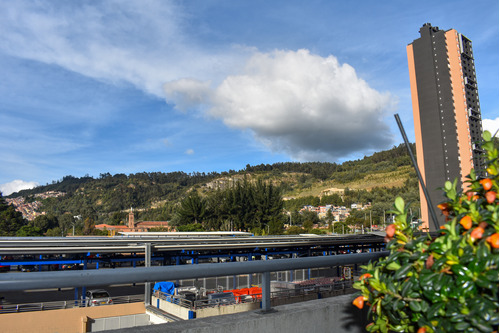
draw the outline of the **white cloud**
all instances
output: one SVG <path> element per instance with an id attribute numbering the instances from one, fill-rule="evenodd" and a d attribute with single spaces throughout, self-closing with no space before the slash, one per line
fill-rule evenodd
<path id="1" fill-rule="evenodd" d="M 252 130 L 257 139 L 274 151 L 282 151 L 299 160 L 336 160 L 347 156 L 357 151 L 366 151 L 385 148 L 392 143 L 389 127 L 384 121 L 387 112 L 395 103 L 392 97 L 374 90 L 363 80 L 358 77 L 354 69 L 347 64 L 340 64 L 334 56 L 322 57 L 311 54 L 306 49 L 295 51 L 275 51 L 271 53 L 256 53 L 248 62 L 244 72 L 238 75 L 228 77 L 216 88 L 212 100 L 212 107 L 209 112 L 215 117 L 223 119 L 224 123 L 233 128 Z"/>
<path id="2" fill-rule="evenodd" d="M 185 152 L 185 154 L 189 155 L 193 155 L 194 154 L 194 150 L 192 149 L 187 149 Z"/>
<path id="3" fill-rule="evenodd" d="M 387 111 L 394 102 L 391 96 L 378 92 L 357 76 L 355 69 L 347 64 L 340 64 L 334 56 L 324 57 L 311 54 L 307 50 L 260 53 L 253 48 L 235 45 L 206 48 L 183 31 L 186 15 L 174 2 L 145 0 L 138 3 L 111 0 L 90 5 L 78 2 L 37 2 L 21 1 L 0 3 L 0 31 L 4 31 L 0 50 L 10 55 L 56 65 L 83 75 L 108 82 L 127 82 L 148 93 L 165 98 L 181 111 L 199 107 L 214 117 L 222 119 L 228 127 L 251 131 L 257 139 L 273 151 L 286 153 L 298 160 L 338 160 L 357 152 L 369 152 L 389 147 L 393 142 L 388 125 L 383 121 Z"/>
<path id="4" fill-rule="evenodd" d="M 30 1 L 0 2 L 0 30 L 2 34 L 1 51 L 14 56 L 56 65 L 92 78 L 108 82 L 124 82 L 129 83 L 146 92 L 164 98 L 162 87 L 163 83 L 185 77 L 197 77 L 206 78 L 222 77 L 220 73 L 239 65 L 241 57 L 246 58 L 252 49 L 235 46 L 221 47 L 211 50 L 204 49 L 184 31 L 186 16 L 182 8 L 173 1 L 144 0 L 139 2 L 111 0 L 89 4 L 77 2 L 60 3 L 47 1 L 34 3 Z"/>
<path id="5" fill-rule="evenodd" d="M 195 79 L 181 79 L 179 80 L 172 81 L 165 83 L 163 87 L 167 101 L 175 103 L 177 109 L 184 111 L 205 104 L 211 93 L 210 81 L 203 82 Z"/>
<path id="6" fill-rule="evenodd" d="M 483 119 L 482 122 L 483 129 L 484 131 L 488 130 L 492 135 L 496 133 L 499 130 L 500 126 L 499 117 L 495 118 L 497 119 Z"/>
<path id="7" fill-rule="evenodd" d="M 0 193 L 1 191 L 4 196 L 7 196 L 15 192 L 17 192 L 24 189 L 30 189 L 35 187 L 39 185 L 39 183 L 33 181 L 29 182 L 21 180 L 15 180 L 8 183 L 2 184 L 0 184 Z"/>

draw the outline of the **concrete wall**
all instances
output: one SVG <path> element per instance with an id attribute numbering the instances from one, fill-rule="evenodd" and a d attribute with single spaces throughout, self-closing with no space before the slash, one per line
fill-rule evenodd
<path id="1" fill-rule="evenodd" d="M 275 307 L 273 312 L 262 314 L 260 310 L 242 313 L 220 316 L 197 319 L 179 322 L 108 331 L 118 333 L 158 333 L 162 332 L 177 333 L 252 333 L 256 332 L 291 333 L 301 333 L 305 332 L 312 333 L 357 333 L 366 332 L 365 328 L 367 324 L 365 311 L 359 310 L 351 304 L 353 295 L 345 295 L 336 297 L 279 306 Z"/>
<path id="2" fill-rule="evenodd" d="M 132 327 L 150 325 L 150 316 L 147 314 L 134 314 L 136 315 L 119 316 L 113 317 L 109 317 L 94 319 L 90 321 L 90 328 L 87 330 L 90 332 L 97 332 L 115 329 Z"/>
<path id="3" fill-rule="evenodd" d="M 186 320 L 192 318 L 192 314 L 190 315 L 191 310 L 187 308 L 178 305 L 159 298 L 152 296 L 151 305 L 160 309 L 179 318 Z"/>
<path id="4" fill-rule="evenodd" d="M 258 309 L 260 308 L 260 302 L 256 302 L 254 303 L 245 303 L 225 305 L 204 308 L 196 310 L 196 318 L 204 318 L 214 316 L 224 315 L 245 312 Z"/>
<path id="5" fill-rule="evenodd" d="M 73 333 L 78 333 L 87 332 L 91 320 L 106 317 L 111 317 L 124 315 L 145 314 L 145 308 L 144 303 L 130 303 L 128 304 L 108 305 L 104 306 L 81 308 L 54 310 L 30 312 L 18 313 L 10 313 L 0 314 L 0 331 L 12 333 L 52 333 L 56 332 Z"/>
<path id="6" fill-rule="evenodd" d="M 260 309 L 260 302 L 234 304 L 209 307 L 196 309 L 195 311 L 191 311 L 188 309 L 179 305 L 152 296 L 152 306 L 153 306 L 182 319 L 187 320 L 194 318 L 192 317 L 201 318 L 232 314 Z M 288 297 L 284 297 L 271 299 L 271 307 L 288 304 L 338 296 L 346 294 L 351 294 L 356 291 L 352 288 L 346 288 L 337 290 L 317 292 L 313 292 L 306 294 L 301 294 Z"/>

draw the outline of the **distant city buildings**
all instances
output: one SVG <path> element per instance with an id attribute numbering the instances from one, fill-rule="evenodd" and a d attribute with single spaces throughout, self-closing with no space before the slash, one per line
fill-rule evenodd
<path id="1" fill-rule="evenodd" d="M 45 212 L 41 212 L 37 211 L 41 208 L 42 203 L 40 201 L 36 200 L 32 202 L 25 202 L 24 197 L 17 197 L 12 199 L 8 198 L 5 198 L 6 202 L 14 206 L 16 210 L 20 212 L 26 220 L 30 221 L 34 220 L 38 216 L 45 215 Z M 48 191 L 43 193 L 35 194 L 34 197 L 42 200 L 47 198 L 63 196 L 66 193 L 54 191 Z"/>
<path id="2" fill-rule="evenodd" d="M 431 199 L 433 207 L 428 207 L 421 187 L 420 190 L 421 213 L 424 227 L 428 227 L 431 220 L 429 209 L 434 209 L 441 225 L 446 221 L 436 206 L 445 199 L 441 191 L 436 190 L 447 182 L 458 178 L 460 188 L 473 167 L 478 172 L 482 171 L 481 150 L 476 144 L 482 138 L 482 123 L 471 40 L 453 29 L 444 31 L 427 23 L 420 28 L 420 37 L 407 46 L 407 51 L 412 99 L 418 165 Z M 434 230 L 434 226 L 430 223 L 430 230 Z"/>

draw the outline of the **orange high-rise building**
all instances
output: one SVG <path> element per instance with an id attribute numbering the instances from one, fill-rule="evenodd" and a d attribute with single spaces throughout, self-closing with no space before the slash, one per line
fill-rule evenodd
<path id="1" fill-rule="evenodd" d="M 480 148 L 475 144 L 481 140 L 482 132 L 481 115 L 471 41 L 463 35 L 452 29 L 444 31 L 427 23 L 420 30 L 420 37 L 407 46 L 407 50 L 415 131 L 417 158 L 418 165 L 440 224 L 444 223 L 444 218 L 436 206 L 445 199 L 440 188 L 444 186 L 445 181 L 458 179 L 459 187 L 464 187 L 465 178 L 473 168 L 480 173 L 483 168 Z M 421 213 L 424 225 L 434 229 L 427 204 L 421 187 L 420 189 Z"/>

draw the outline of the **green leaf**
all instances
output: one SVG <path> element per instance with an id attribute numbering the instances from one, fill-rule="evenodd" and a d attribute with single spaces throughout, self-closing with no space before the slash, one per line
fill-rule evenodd
<path id="1" fill-rule="evenodd" d="M 460 277 L 464 277 L 471 278 L 472 276 L 471 272 L 469 271 L 467 267 L 457 264 L 451 266 L 451 270 L 458 276 Z"/>
<path id="2" fill-rule="evenodd" d="M 477 249 L 477 254 L 476 254 L 478 258 L 484 258 L 488 257 L 488 256 L 490 252 L 488 248 L 484 243 L 480 243 Z"/>
<path id="3" fill-rule="evenodd" d="M 422 312 L 427 312 L 430 306 L 429 307 L 429 303 L 424 300 L 420 302 Z"/>
<path id="4" fill-rule="evenodd" d="M 409 304 L 410 309 L 415 312 L 420 312 L 422 310 L 421 307 L 420 302 L 414 301 L 410 301 Z"/>
<path id="5" fill-rule="evenodd" d="M 427 317 L 430 321 L 433 318 L 438 316 L 438 311 L 443 308 L 444 304 L 443 302 L 434 302 L 430 308 L 427 312 Z"/>
<path id="6" fill-rule="evenodd" d="M 493 327 L 491 326 L 481 318 L 478 316 L 472 316 L 471 315 L 470 320 L 473 326 L 475 326 L 479 331 L 487 333 L 494 331 Z"/>
<path id="7" fill-rule="evenodd" d="M 467 330 L 470 326 L 470 325 L 467 321 L 463 320 L 454 325 L 454 329 L 457 331 L 463 331 Z"/>
<path id="8" fill-rule="evenodd" d="M 395 272 L 394 277 L 394 279 L 398 280 L 406 276 L 412 267 L 412 263 L 409 263 L 403 266 Z"/>
<path id="9" fill-rule="evenodd" d="M 491 133 L 488 131 L 484 131 L 483 134 L 483 139 L 486 141 L 491 141 Z"/>
<path id="10" fill-rule="evenodd" d="M 491 270 L 486 271 L 485 275 L 488 280 L 494 282 L 500 281 L 499 280 L 499 274 L 498 270 L 491 269 Z"/>
<path id="11" fill-rule="evenodd" d="M 413 284 L 411 280 L 409 280 L 405 282 L 404 281 L 403 286 L 401 291 L 401 295 L 404 297 L 406 297 L 411 290 L 413 286 Z"/>
<path id="12" fill-rule="evenodd" d="M 448 191 L 452 189 L 452 183 L 450 181 L 446 181 L 444 187 L 445 190 Z"/>
<path id="13" fill-rule="evenodd" d="M 432 287 L 431 282 L 432 281 L 438 276 L 438 273 L 432 272 L 434 273 L 430 273 L 422 274 L 421 276 L 420 283 L 422 287 L 427 286 L 428 286 Z"/>
<path id="14" fill-rule="evenodd" d="M 478 286 L 485 289 L 491 289 L 495 288 L 495 284 L 490 281 L 483 275 L 479 275 L 475 281 Z M 496 286 L 496 289 L 498 289 L 498 283 Z"/>
<path id="15" fill-rule="evenodd" d="M 476 180 L 477 177 L 476 176 L 475 171 L 476 170 L 472 169 L 471 168 L 470 177 L 472 181 Z"/>
<path id="16" fill-rule="evenodd" d="M 433 286 L 434 290 L 438 291 L 441 290 L 446 282 L 446 279 L 444 278 L 444 274 L 439 274 L 436 280 L 435 278 L 433 281 L 434 282 Z"/>
<path id="17" fill-rule="evenodd" d="M 395 200 L 395 206 L 396 210 L 400 213 L 404 213 L 404 208 L 405 206 L 404 201 L 401 197 L 397 197 Z"/>
<path id="18" fill-rule="evenodd" d="M 441 298 L 441 294 L 431 288 L 430 290 L 423 290 L 423 292 L 424 296 L 428 299 L 433 303 L 434 303 L 440 300 Z"/>
<path id="19" fill-rule="evenodd" d="M 438 254 L 442 254 L 444 253 L 443 246 L 444 246 L 443 243 L 434 241 L 429 247 L 429 251 L 434 252 Z"/>
<path id="20" fill-rule="evenodd" d="M 394 261 L 391 262 L 385 267 L 389 270 L 394 270 L 392 271 L 398 270 L 401 266 L 398 262 Z"/>

